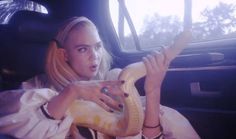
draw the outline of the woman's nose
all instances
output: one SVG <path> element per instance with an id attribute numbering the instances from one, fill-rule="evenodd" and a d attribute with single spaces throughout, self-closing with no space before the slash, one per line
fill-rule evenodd
<path id="1" fill-rule="evenodd" d="M 99 55 L 97 50 L 94 48 L 92 48 L 91 51 L 90 58 L 93 59 L 97 59 Z"/>

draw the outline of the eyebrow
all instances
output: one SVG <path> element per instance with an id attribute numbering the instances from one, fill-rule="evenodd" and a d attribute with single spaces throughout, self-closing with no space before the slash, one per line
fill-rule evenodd
<path id="1" fill-rule="evenodd" d="M 80 45 L 75 45 L 74 48 L 85 47 L 90 47 L 94 45 L 82 44 L 78 44 Z M 95 45 L 102 44 L 102 41 L 100 41 L 94 44 Z"/>
<path id="2" fill-rule="evenodd" d="M 90 47 L 90 45 L 84 44 L 78 44 L 80 45 L 75 45 L 74 48 L 86 47 Z"/>

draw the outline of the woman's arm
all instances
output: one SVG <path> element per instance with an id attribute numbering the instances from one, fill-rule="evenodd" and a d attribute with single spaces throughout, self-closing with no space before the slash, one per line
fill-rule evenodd
<path id="1" fill-rule="evenodd" d="M 72 83 L 65 88 L 59 95 L 50 100 L 48 104 L 47 109 L 51 116 L 55 118 L 56 119 L 62 119 L 67 109 L 75 99 L 79 99 L 88 100 L 96 103 L 102 107 L 109 112 L 112 112 L 111 106 L 113 108 L 120 109 L 119 106 L 119 102 L 113 99 L 100 91 L 103 87 L 107 87 L 109 89 L 109 93 L 110 93 L 116 96 L 124 97 L 124 92 L 123 92 L 118 88 L 120 87 L 113 87 L 115 86 L 119 86 L 124 82 L 120 81 L 119 81 L 115 80 L 117 81 L 80 81 Z"/>
<path id="2" fill-rule="evenodd" d="M 61 137 L 61 138 L 65 137 L 68 131 L 73 120 L 70 116 L 66 116 L 61 120 L 52 120 L 47 118 L 42 112 L 40 108 L 43 104 L 47 102 L 58 93 L 50 89 L 34 89 L 26 90 L 20 89 L 18 90 L 11 90 L 0 93 L 0 99 L 5 99 L 4 104 L 0 105 L 1 112 L 2 114 L 0 118 L 0 133 L 7 134 L 11 135 L 18 138 L 33 138 L 42 139 L 52 137 Z M 9 105 L 10 102 L 18 102 L 13 104 Z M 10 110 L 14 107 L 14 111 Z M 20 95 L 14 95 L 18 93 Z"/>
<path id="3" fill-rule="evenodd" d="M 146 67 L 147 73 L 144 87 L 146 95 L 146 103 L 145 116 L 143 128 L 143 135 L 149 138 L 152 138 L 160 135 L 161 133 L 161 128 L 159 116 L 160 110 L 160 94 L 161 86 L 167 70 L 169 63 L 165 58 L 165 51 L 164 49 L 163 53 L 155 52 L 153 54 L 143 58 L 143 61 Z"/>
<path id="4" fill-rule="evenodd" d="M 154 95 L 153 96 L 154 92 L 147 96 L 146 97 L 146 101 L 145 118 L 143 128 L 143 135 L 149 138 L 150 137 L 155 137 L 161 134 L 161 128 L 159 116 L 160 110 L 160 96 L 156 95 Z M 155 91 L 156 94 L 160 94 L 160 89 L 156 90 Z"/>
<path id="5" fill-rule="evenodd" d="M 31 88 L 29 89 L 25 88 L 18 90 L 7 91 L 0 94 L 0 99 L 4 99 L 5 104 L 0 105 L 1 114 L 0 119 L 0 133 L 9 134 L 15 137 L 22 138 L 43 138 L 56 137 L 58 136 L 62 138 L 66 136 L 73 121 L 72 117 L 65 115 L 66 110 L 70 105 L 73 100 L 80 98 L 95 101 L 100 101 L 102 106 L 107 108 L 109 110 L 107 105 L 100 100 L 100 97 L 107 101 L 110 101 L 111 104 L 119 106 L 110 98 L 107 99 L 108 95 L 104 97 L 100 90 L 102 86 L 113 86 L 122 83 L 119 81 L 95 81 L 90 82 L 83 81 L 72 84 L 66 88 L 60 93 L 50 89 L 45 88 L 43 89 L 35 89 Z M 10 94 L 16 94 L 18 91 L 20 95 L 15 95 L 11 98 Z M 18 102 L 13 104 L 9 107 L 8 103 L 12 102 Z M 8 110 L 14 107 L 14 111 L 10 111 Z M 54 118 L 48 118 L 47 115 L 48 115 Z M 119 95 L 123 95 L 121 91 Z M 110 90 L 113 91 L 118 91 L 116 90 Z M 11 100 L 6 100 L 8 98 Z M 47 113 L 45 116 L 45 112 Z"/>

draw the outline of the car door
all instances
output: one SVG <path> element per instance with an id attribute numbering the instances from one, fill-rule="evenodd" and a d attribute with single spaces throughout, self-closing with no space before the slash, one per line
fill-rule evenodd
<path id="1" fill-rule="evenodd" d="M 224 12 L 223 12 L 225 8 L 233 10 L 234 3 L 220 3 L 210 10 L 206 9 L 204 15 L 208 17 L 205 23 L 197 23 L 193 22 L 192 10 L 195 5 L 189 1 L 183 1 L 185 12 L 182 24 L 180 27 L 184 28 L 191 27 L 192 29 L 193 40 L 171 63 L 163 84 L 161 94 L 161 104 L 175 109 L 184 115 L 194 127 L 201 138 L 211 139 L 220 138 L 236 138 L 234 134 L 236 122 L 236 94 L 235 96 L 236 88 L 236 40 L 235 31 L 230 32 L 229 34 L 221 38 L 219 36 L 221 31 L 220 28 L 226 27 L 223 23 L 218 25 L 220 27 L 212 28 L 209 32 L 203 25 L 212 26 L 221 23 L 217 17 L 225 18 L 225 22 L 227 20 L 235 21 L 235 17 L 228 18 Z M 151 39 L 144 43 L 144 39 L 148 39 L 147 31 L 140 35 L 136 29 L 132 19 L 135 19 L 139 12 L 141 17 L 142 8 L 145 9 L 144 3 L 139 4 L 143 6 L 136 9 L 128 4 L 132 1 L 120 1 L 112 5 L 110 3 L 110 10 L 113 23 L 113 32 L 117 32 L 115 36 L 110 35 L 109 39 L 112 40 L 113 51 L 116 57 L 114 67 L 124 67 L 129 64 L 134 62 L 141 61 L 142 57 L 145 56 L 155 50 L 160 50 L 161 43 L 156 45 L 151 42 L 155 39 L 164 40 L 169 37 L 168 41 L 174 40 L 174 36 L 177 35 L 173 28 L 172 33 L 157 33 L 149 37 Z M 161 21 L 153 20 L 149 22 L 149 33 L 160 26 L 167 29 L 178 24 L 178 21 L 174 24 L 168 24 L 164 21 L 168 20 L 164 18 L 156 18 Z M 141 78 L 136 84 L 140 94 L 145 95 L 143 87 L 145 78 Z M 117 15 L 112 13 L 116 6 L 119 7 L 115 10 L 120 14 Z M 126 36 L 125 27 L 129 28 L 129 35 Z M 171 6 L 169 4 L 160 6 Z M 205 36 L 208 32 L 209 38 Z M 218 15 L 214 13 L 218 10 Z M 152 45 L 151 47 L 146 46 L 144 45 Z M 155 5 L 154 1 L 151 5 Z M 161 22 L 165 22 L 165 24 L 161 24 Z M 212 21 L 217 20 L 217 23 Z M 234 28 L 236 27 L 232 24 Z M 217 37 L 213 39 L 212 37 Z"/>

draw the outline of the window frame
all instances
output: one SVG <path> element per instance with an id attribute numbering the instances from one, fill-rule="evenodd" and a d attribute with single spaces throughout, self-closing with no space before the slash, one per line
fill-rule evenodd
<path id="1" fill-rule="evenodd" d="M 125 4 L 125 0 L 118 0 L 119 5 L 119 9 L 118 28 L 118 37 L 122 46 L 124 46 L 124 20 L 126 19 L 127 22 L 131 31 L 131 34 L 133 38 L 136 50 L 137 51 L 148 51 L 143 49 L 142 50 L 141 45 L 137 33 L 132 20 Z M 191 29 L 192 27 L 192 0 L 184 0 L 184 15 L 183 28 L 186 29 Z"/>
<path id="2" fill-rule="evenodd" d="M 124 44 L 124 40 L 125 36 L 124 31 L 124 20 L 126 20 L 130 29 L 131 33 L 132 38 L 133 36 L 134 47 L 135 45 L 135 50 L 130 51 L 126 51 L 125 48 L 120 47 L 121 50 L 119 50 L 123 52 L 132 53 L 145 52 L 150 51 L 154 49 L 160 49 L 158 46 L 154 48 L 147 49 L 143 49 L 140 44 L 139 38 L 136 31 L 133 23 L 126 6 L 124 0 L 117 0 L 119 5 L 118 4 L 119 10 L 118 29 L 116 33 L 118 40 L 121 45 L 121 46 L 125 47 Z M 184 8 L 183 25 L 183 29 L 192 29 L 193 25 L 192 27 L 192 0 L 184 0 Z M 187 51 L 191 51 L 191 49 L 202 49 L 202 44 L 209 44 L 209 46 L 214 47 L 217 42 L 219 42 L 218 40 L 205 40 L 207 41 L 199 42 L 192 42 L 188 45 L 190 46 L 186 48 Z M 236 40 L 236 38 L 229 38 L 225 39 L 220 39 L 220 42 L 233 42 Z"/>

